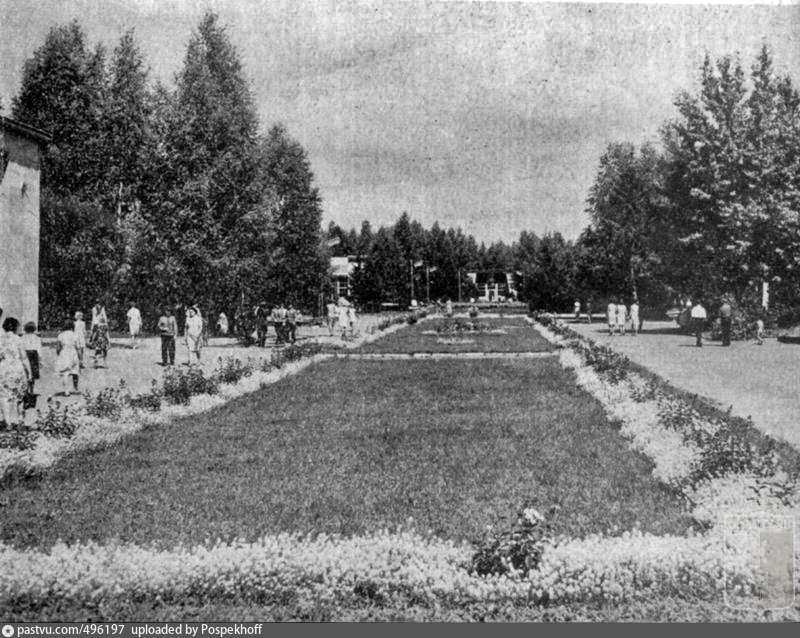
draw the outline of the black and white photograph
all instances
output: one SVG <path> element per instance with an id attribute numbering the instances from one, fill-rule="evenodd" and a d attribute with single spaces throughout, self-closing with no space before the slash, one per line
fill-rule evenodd
<path id="1" fill-rule="evenodd" d="M 277 622 L 335 623 L 800 623 L 800 183 L 800 0 L 693 3 L 416 0 L 0 0 L 0 630 L 4 638 L 50 632 L 139 638 L 170 634 L 188 638 L 266 635 Z"/>

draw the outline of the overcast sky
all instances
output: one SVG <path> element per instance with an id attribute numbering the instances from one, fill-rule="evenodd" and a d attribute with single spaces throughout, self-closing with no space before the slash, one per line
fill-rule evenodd
<path id="1" fill-rule="evenodd" d="M 459 225 L 481 241 L 512 240 L 524 229 L 540 233 L 557 230 L 573 239 L 586 224 L 585 200 L 604 147 L 613 141 L 657 141 L 660 124 L 676 115 L 672 101 L 678 89 L 696 90 L 702 56 L 739 53 L 747 69 L 763 42 L 772 48 L 777 68 L 800 85 L 800 4 L 719 6 L 438 2 L 359 2 L 232 0 L 0 0 L 0 92 L 7 112 L 20 81 L 22 64 L 43 41 L 49 27 L 78 18 L 93 43 L 102 41 L 112 48 L 125 29 L 133 28 L 154 76 L 170 82 L 182 63 L 188 38 L 206 9 L 216 9 L 240 53 L 264 129 L 280 120 L 307 150 L 323 200 L 325 217 L 349 228 L 368 218 L 374 226 L 392 222 L 404 210 L 425 224 Z"/>

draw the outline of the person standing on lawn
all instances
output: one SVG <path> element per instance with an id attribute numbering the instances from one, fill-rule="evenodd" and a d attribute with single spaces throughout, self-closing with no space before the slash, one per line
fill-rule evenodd
<path id="1" fill-rule="evenodd" d="M 19 327 L 19 321 L 13 317 L 7 317 L 3 322 L 0 334 L 0 417 L 7 426 L 23 422 L 23 414 L 19 409 L 31 377 L 30 367 L 20 338 L 17 334 Z M 0 318 L 3 310 L 0 309 Z"/>
<path id="2" fill-rule="evenodd" d="M 170 307 L 166 305 L 162 314 L 158 321 L 158 329 L 161 340 L 161 350 L 162 364 L 164 367 L 169 366 L 174 366 L 175 362 L 176 339 L 178 331 L 177 322 Z"/>
<path id="3" fill-rule="evenodd" d="M 592 323 L 592 301 L 591 299 L 587 299 L 586 304 L 586 313 L 587 323 L 590 324 Z"/>
<path id="4" fill-rule="evenodd" d="M 720 308 L 720 319 L 722 338 L 722 346 L 731 346 L 732 309 L 727 297 L 723 297 L 723 302 Z"/>
<path id="5" fill-rule="evenodd" d="M 697 301 L 691 310 L 691 315 L 692 329 L 696 337 L 696 347 L 702 347 L 702 334 L 707 318 L 707 312 L 700 301 Z"/>
<path id="6" fill-rule="evenodd" d="M 355 306 L 351 304 L 347 309 L 348 319 L 348 324 L 351 336 L 354 337 L 356 334 L 356 325 L 357 321 L 356 310 Z"/>
<path id="7" fill-rule="evenodd" d="M 227 336 L 229 330 L 229 326 L 227 317 L 224 312 L 220 312 L 217 320 L 216 329 L 217 335 L 222 336 Z"/>
<path id="8" fill-rule="evenodd" d="M 92 310 L 92 321 L 91 328 L 90 347 L 95 350 L 94 359 L 94 367 L 98 368 L 98 357 L 102 357 L 104 368 L 110 343 L 108 331 L 108 323 L 106 311 L 103 305 L 98 300 Z"/>
<path id="9" fill-rule="evenodd" d="M 62 377 L 64 389 L 63 394 L 68 397 L 73 389 L 77 394 L 80 369 L 80 362 L 76 346 L 76 336 L 74 332 L 74 327 L 73 320 L 69 319 L 64 323 L 62 332 L 57 336 L 56 349 L 57 357 L 55 365 L 55 372 Z"/>
<path id="10" fill-rule="evenodd" d="M 349 304 L 346 299 L 340 298 L 338 309 L 338 320 L 339 326 L 342 332 L 342 339 L 346 339 L 349 325 L 349 317 L 348 308 Z"/>
<path id="11" fill-rule="evenodd" d="M 280 303 L 273 311 L 272 316 L 273 322 L 276 332 L 276 344 L 282 344 L 286 342 L 286 329 L 287 311 L 283 303 Z"/>
<path id="12" fill-rule="evenodd" d="M 77 311 L 74 317 L 73 328 L 76 338 L 76 348 L 78 352 L 79 360 L 79 368 L 84 369 L 84 354 L 86 346 L 86 326 L 83 317 L 83 312 Z"/>
<path id="13" fill-rule="evenodd" d="M 199 364 L 202 345 L 203 321 L 195 307 L 189 307 L 187 310 L 187 315 L 185 327 L 185 336 L 188 353 L 187 352 L 188 365 L 192 365 L 192 355 L 194 355 Z"/>
<path id="14" fill-rule="evenodd" d="M 580 300 L 576 299 L 573 307 L 574 319 L 576 322 L 580 320 L 581 305 Z"/>
<path id="15" fill-rule="evenodd" d="M 617 307 L 615 299 L 611 298 L 608 304 L 607 309 L 607 319 L 609 334 L 609 336 L 613 336 L 616 323 L 616 319 Z"/>
<path id="16" fill-rule="evenodd" d="M 126 316 L 128 321 L 129 331 L 131 342 L 130 346 L 132 350 L 137 348 L 136 339 L 141 330 L 142 322 L 141 314 L 134 301 L 129 301 L 129 309 Z"/>

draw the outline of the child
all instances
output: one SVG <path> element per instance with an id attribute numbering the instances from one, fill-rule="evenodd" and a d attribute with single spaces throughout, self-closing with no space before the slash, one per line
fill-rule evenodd
<path id="1" fill-rule="evenodd" d="M 24 334 L 21 339 L 23 347 L 26 353 L 31 369 L 31 375 L 29 379 L 27 394 L 31 397 L 34 393 L 34 382 L 40 378 L 41 344 L 41 339 L 36 333 L 37 325 L 33 322 L 27 322 L 24 327 Z"/>
<path id="2" fill-rule="evenodd" d="M 84 352 L 86 344 L 86 328 L 85 323 L 83 320 L 83 313 L 79 311 L 75 313 L 73 330 L 75 334 L 75 346 L 78 353 L 79 361 L 79 368 L 84 369 Z"/>

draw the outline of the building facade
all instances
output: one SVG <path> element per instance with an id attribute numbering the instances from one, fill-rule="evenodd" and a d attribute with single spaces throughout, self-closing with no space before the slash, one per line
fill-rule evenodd
<path id="1" fill-rule="evenodd" d="M 50 140 L 45 132 L 8 118 L 0 116 L 0 306 L 3 310 L 3 317 L 13 316 L 23 322 L 32 321 L 38 322 L 39 294 L 40 168 L 42 146 Z"/>

